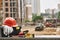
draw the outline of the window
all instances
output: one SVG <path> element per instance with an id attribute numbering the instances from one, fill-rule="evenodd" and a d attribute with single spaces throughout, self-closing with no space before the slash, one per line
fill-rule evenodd
<path id="1" fill-rule="evenodd" d="M 12 1 L 10 4 L 11 8 L 13 5 Z"/>
<path id="2" fill-rule="evenodd" d="M 12 0 L 15 1 L 17 0 Z"/>
<path id="3" fill-rule="evenodd" d="M 5 3 L 5 6 L 8 6 L 8 3 Z"/>
<path id="4" fill-rule="evenodd" d="M 9 0 L 4 0 L 7 1 Z"/>
<path id="5" fill-rule="evenodd" d="M 16 12 L 16 8 L 13 8 L 13 12 Z"/>
<path id="6" fill-rule="evenodd" d="M 17 1 L 15 0 L 9 0 L 12 1 Z"/>
<path id="7" fill-rule="evenodd" d="M 9 0 L 11 1 L 13 0 Z"/>
<path id="8" fill-rule="evenodd" d="M 8 12 L 8 8 L 5 8 L 5 11 Z"/>
<path id="9" fill-rule="evenodd" d="M 10 17 L 12 17 L 12 13 L 10 13 Z"/>
<path id="10" fill-rule="evenodd" d="M 14 1 L 13 6 L 16 6 L 16 3 Z"/>
<path id="11" fill-rule="evenodd" d="M 2 1 L 1 4 L 2 5 L 3 5 Z"/>
<path id="12" fill-rule="evenodd" d="M 15 14 L 17 13 L 13 13 L 13 17 L 15 17 Z"/>
<path id="13" fill-rule="evenodd" d="M 6 13 L 5 16 L 8 17 L 8 13 Z"/>
<path id="14" fill-rule="evenodd" d="M 16 6 L 16 3 L 15 2 L 11 2 L 10 5 L 11 6 Z"/>
<path id="15" fill-rule="evenodd" d="M 12 12 L 12 8 L 10 8 L 10 12 Z"/>

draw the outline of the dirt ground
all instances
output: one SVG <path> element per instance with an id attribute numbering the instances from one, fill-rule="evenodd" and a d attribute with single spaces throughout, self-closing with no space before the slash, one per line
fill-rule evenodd
<path id="1" fill-rule="evenodd" d="M 59 34 L 60 36 L 60 32 L 56 32 L 56 28 L 50 28 L 48 27 L 47 29 L 47 27 L 43 29 L 45 30 L 41 31 L 35 31 L 35 26 L 24 26 L 24 28 L 23 26 L 21 30 L 23 31 L 25 30 L 29 30 L 29 33 L 37 35 L 58 35 Z"/>

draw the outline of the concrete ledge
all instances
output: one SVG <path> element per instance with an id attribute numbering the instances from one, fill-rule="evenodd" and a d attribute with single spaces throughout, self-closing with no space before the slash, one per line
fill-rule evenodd
<path id="1" fill-rule="evenodd" d="M 60 38 L 11 38 L 9 37 L 7 38 L 3 37 L 5 38 L 0 38 L 0 40 L 60 40 Z"/>

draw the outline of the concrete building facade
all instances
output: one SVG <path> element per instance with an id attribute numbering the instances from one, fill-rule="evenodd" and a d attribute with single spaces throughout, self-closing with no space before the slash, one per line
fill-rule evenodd
<path id="1" fill-rule="evenodd" d="M 32 6 L 32 13 L 39 15 L 40 15 L 40 0 L 26 0 L 26 4 L 31 4 Z"/>
<path id="2" fill-rule="evenodd" d="M 40 0 L 31 0 L 32 6 L 32 13 L 37 13 L 35 14 L 40 15 Z"/>
<path id="3" fill-rule="evenodd" d="M 21 20 L 20 20 L 19 12 L 20 12 L 18 8 L 19 7 L 18 5 L 20 4 L 18 2 L 19 0 L 4 0 L 2 1 L 2 4 L 3 5 L 2 8 L 3 10 L 2 11 L 3 11 L 3 21 L 6 17 L 13 17 L 14 19 L 16 19 L 17 23 L 20 23 Z M 20 20 L 20 21 L 19 21 Z M 18 21 L 19 21 L 19 22 Z"/>
<path id="4" fill-rule="evenodd" d="M 27 16 L 29 14 L 30 15 L 30 13 L 32 14 L 32 10 L 31 7 L 26 7 L 26 5 L 29 5 L 27 4 L 28 2 L 27 0 L 3 0 L 2 4 L 3 3 L 3 12 L 4 13 L 3 16 L 4 16 L 4 20 L 6 17 L 12 17 L 15 18 L 19 24 L 22 23 L 26 20 L 26 18 L 29 19 L 27 18 L 28 16 Z M 29 12 L 28 14 L 27 12 Z M 29 11 L 26 11 L 29 10 Z M 31 10 L 31 11 L 30 11 Z M 29 11 L 30 11 L 30 12 Z M 32 19 L 32 18 L 31 18 Z"/>
<path id="5" fill-rule="evenodd" d="M 20 21 L 20 22 L 24 22 L 22 21 L 26 20 L 26 18 L 29 19 L 30 20 L 31 19 L 32 21 L 32 13 L 37 13 L 35 14 L 40 15 L 40 0 L 0 0 L 0 2 L 2 6 L 0 6 L 0 10 L 1 8 L 3 12 L 3 18 L 5 19 L 7 17 L 12 17 Z M 31 5 L 29 6 L 27 8 L 27 5 Z M 28 17 L 29 18 L 27 18 L 27 17 Z M 30 17 L 31 17 L 31 18 L 30 19 Z"/>
<path id="6" fill-rule="evenodd" d="M 8 17 L 12 17 L 16 19 L 17 17 L 18 19 L 18 0 L 3 0 L 3 8 L 4 18 Z"/>
<path id="7" fill-rule="evenodd" d="M 19 0 L 18 3 L 18 10 L 19 16 L 21 23 L 23 23 L 25 19 L 25 10 L 26 0 Z"/>
<path id="8" fill-rule="evenodd" d="M 32 20 L 32 6 L 30 5 L 26 5 L 26 9 L 25 20 L 33 21 Z"/>
<path id="9" fill-rule="evenodd" d="M 54 14 L 57 14 L 58 10 L 56 9 L 47 9 L 46 8 L 45 13 L 50 14 L 50 18 L 56 18 L 57 15 Z"/>
<path id="10" fill-rule="evenodd" d="M 24 23 L 25 20 L 30 20 L 31 19 L 32 21 L 32 17 L 30 19 L 29 16 L 32 16 L 32 12 L 31 0 L 30 1 L 28 0 L 20 0 L 20 5 L 19 9 L 20 7 L 19 11 L 20 10 L 19 14 L 20 14 L 21 23 Z"/>
<path id="11" fill-rule="evenodd" d="M 60 4 L 58 4 L 58 9 L 60 9 Z"/>

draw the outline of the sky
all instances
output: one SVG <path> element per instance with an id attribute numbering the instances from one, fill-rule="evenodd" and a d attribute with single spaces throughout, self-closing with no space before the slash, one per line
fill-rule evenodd
<path id="1" fill-rule="evenodd" d="M 41 12 L 45 12 L 45 9 L 49 9 L 48 8 L 52 9 L 56 8 L 57 9 L 58 8 L 58 4 L 60 1 L 60 0 L 40 0 L 40 8 Z"/>

